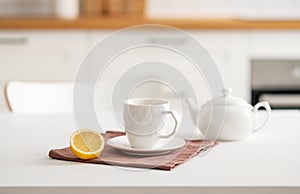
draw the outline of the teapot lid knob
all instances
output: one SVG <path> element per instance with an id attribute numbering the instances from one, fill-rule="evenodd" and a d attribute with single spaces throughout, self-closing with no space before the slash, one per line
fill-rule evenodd
<path id="1" fill-rule="evenodd" d="M 223 91 L 222 89 L 224 96 L 225 97 L 226 97 L 230 95 L 231 95 L 232 91 L 232 89 L 230 88 L 223 88 Z"/>

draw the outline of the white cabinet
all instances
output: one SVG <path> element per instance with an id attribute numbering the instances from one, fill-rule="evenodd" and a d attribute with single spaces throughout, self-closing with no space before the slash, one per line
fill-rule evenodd
<path id="1" fill-rule="evenodd" d="M 87 36 L 87 44 L 90 50 L 91 49 L 94 47 L 104 39 L 110 35 L 110 34 L 114 32 L 113 30 L 108 30 L 104 29 L 102 30 L 91 30 L 86 32 Z"/>
<path id="2" fill-rule="evenodd" d="M 225 87 L 233 88 L 233 94 L 249 101 L 250 97 L 250 77 L 249 70 L 248 47 L 249 43 L 248 38 L 250 33 L 246 31 L 199 31 L 195 30 L 190 32 L 208 51 L 218 67 L 223 80 Z"/>
<path id="3" fill-rule="evenodd" d="M 114 30 L 102 29 L 100 30 L 58 30 L 0 31 L 0 83 L 4 83 L 9 80 L 59 81 L 66 80 L 74 80 L 77 73 L 78 69 L 89 50 L 102 40 L 114 32 Z M 251 89 L 251 59 L 300 59 L 300 30 L 256 30 L 252 31 L 242 30 L 188 30 L 187 32 L 196 38 L 202 46 L 206 48 L 212 57 L 218 67 L 223 79 L 225 87 L 229 87 L 233 89 L 233 94 L 249 101 Z M 149 60 L 153 57 L 177 65 L 180 70 L 184 72 L 188 70 L 184 68 L 184 61 L 160 50 L 152 50 L 148 48 L 144 48 L 139 51 L 133 50 L 116 60 L 116 64 L 132 64 L 140 58 L 144 57 Z M 148 37 L 149 43 L 155 39 L 155 41 L 174 41 L 169 44 L 181 44 L 186 47 L 180 37 L 168 39 L 168 35 L 164 34 L 163 32 L 157 31 L 155 37 Z M 123 72 L 122 65 L 119 65 L 115 72 Z M 188 75 L 193 78 L 197 75 Z M 140 33 L 146 33 L 142 31 Z"/>
<path id="4" fill-rule="evenodd" d="M 300 30 L 285 30 L 271 31 L 267 30 L 265 31 L 253 31 L 250 38 L 249 43 L 249 54 L 251 58 L 262 59 L 300 59 Z"/>
<path id="5" fill-rule="evenodd" d="M 74 80 L 78 69 L 84 57 L 88 47 L 86 39 L 86 31 L 80 31 L 51 30 L 43 31 L 8 31 L 0 31 L 0 111 L 7 111 L 8 109 L 5 101 L 4 92 L 4 86 L 7 81 L 14 80 L 46 81 L 65 81 Z"/>
<path id="6" fill-rule="evenodd" d="M 197 39 L 202 46 L 206 48 L 217 65 L 224 82 L 224 87 L 232 87 L 234 95 L 250 100 L 250 75 L 249 71 L 250 67 L 250 61 L 248 56 L 249 50 L 249 40 L 250 32 L 246 31 L 213 31 L 191 30 L 186 32 L 188 32 Z M 141 55 L 149 56 L 149 52 L 154 54 L 154 59 L 161 58 L 166 58 L 166 56 L 173 57 L 175 61 L 165 60 L 175 65 L 178 60 L 175 56 L 170 56 L 163 52 L 157 52 L 153 50 L 147 52 L 136 54 L 131 53 L 133 57 L 123 58 L 122 63 L 133 63 L 132 58 L 141 58 Z M 174 44 L 182 44 L 182 47 L 186 46 L 184 41 L 180 41 L 185 38 L 179 37 L 174 38 L 170 35 L 165 35 L 163 31 L 157 31 L 155 37 L 147 37 L 150 43 L 152 39 L 159 41 L 170 41 L 170 47 Z M 90 45 L 94 45 L 108 35 L 111 31 L 91 31 L 89 38 Z"/>
<path id="7" fill-rule="evenodd" d="M 1 80 L 33 80 L 37 81 L 66 80 L 73 80 L 77 72 L 79 66 L 87 48 L 85 32 L 83 31 L 0 31 L 0 76 Z"/>

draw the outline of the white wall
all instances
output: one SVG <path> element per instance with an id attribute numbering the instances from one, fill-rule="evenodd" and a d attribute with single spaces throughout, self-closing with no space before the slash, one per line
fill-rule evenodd
<path id="1" fill-rule="evenodd" d="M 300 19 L 300 0 L 147 0 L 146 12 L 149 17 L 224 17 L 228 17 L 252 19 Z M 54 0 L 0 0 L 0 16 L 20 15 L 31 16 L 35 15 L 44 16 L 54 15 Z"/>
<path id="2" fill-rule="evenodd" d="M 296 0 L 148 0 L 147 9 L 147 15 L 150 17 L 175 17 L 179 18 L 186 17 L 210 17 L 214 18 L 223 17 L 253 19 L 300 19 L 300 1 Z"/>

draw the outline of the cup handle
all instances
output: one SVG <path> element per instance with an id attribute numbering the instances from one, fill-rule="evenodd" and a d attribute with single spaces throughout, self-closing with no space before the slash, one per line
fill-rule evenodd
<path id="1" fill-rule="evenodd" d="M 173 112 L 171 111 L 165 111 L 162 113 L 166 114 L 170 114 L 171 115 L 175 122 L 174 128 L 172 132 L 171 133 L 167 135 L 162 135 L 158 137 L 161 138 L 168 138 L 174 135 L 177 129 L 178 122 Z"/>
<path id="2" fill-rule="evenodd" d="M 261 126 L 255 129 L 254 128 L 254 132 L 256 132 L 261 129 L 261 128 L 265 126 L 265 125 L 269 119 L 271 114 L 271 108 L 268 102 L 261 102 L 257 103 L 254 107 L 253 111 L 255 112 L 253 113 L 257 113 L 259 108 L 261 107 L 265 108 L 265 109 L 267 113 L 267 117 Z"/>

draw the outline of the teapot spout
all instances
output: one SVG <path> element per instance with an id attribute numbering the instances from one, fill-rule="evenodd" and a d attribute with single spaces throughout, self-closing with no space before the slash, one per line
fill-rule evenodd
<path id="1" fill-rule="evenodd" d="M 185 99 L 188 106 L 191 117 L 194 124 L 196 125 L 196 120 L 198 112 L 198 107 L 195 101 L 190 97 L 186 97 Z"/>

